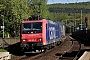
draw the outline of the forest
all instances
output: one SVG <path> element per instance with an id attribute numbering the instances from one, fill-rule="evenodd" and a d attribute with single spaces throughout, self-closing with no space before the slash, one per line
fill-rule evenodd
<path id="1" fill-rule="evenodd" d="M 81 16 L 80 12 L 82 9 L 83 15 L 82 14 L 83 21 L 85 16 L 89 17 L 90 15 L 90 10 L 89 5 L 90 7 L 90 2 L 86 2 L 74 3 L 68 3 L 64 4 L 60 3 L 51 4 L 47 4 L 47 0 L 0 0 L 0 27 L 4 24 L 2 24 L 4 19 L 5 32 L 4 34 L 6 38 L 9 34 L 11 38 L 12 37 L 19 37 L 20 33 L 19 35 L 20 31 L 20 24 L 23 19 L 28 19 L 31 15 L 35 15 L 39 14 L 44 18 L 49 19 L 55 21 L 61 22 L 61 21 L 65 22 L 66 19 L 80 19 Z M 0 28 L 0 36 L 2 36 L 2 29 Z"/>

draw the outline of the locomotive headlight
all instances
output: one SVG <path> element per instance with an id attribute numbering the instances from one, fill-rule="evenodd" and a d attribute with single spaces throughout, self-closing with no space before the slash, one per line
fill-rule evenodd
<path id="1" fill-rule="evenodd" d="M 28 41 L 24 39 L 23 38 L 22 43 L 26 43 Z"/>
<path id="2" fill-rule="evenodd" d="M 23 40 L 24 43 L 26 40 Z"/>
<path id="3" fill-rule="evenodd" d="M 40 41 L 42 41 L 42 38 L 37 39 Z"/>

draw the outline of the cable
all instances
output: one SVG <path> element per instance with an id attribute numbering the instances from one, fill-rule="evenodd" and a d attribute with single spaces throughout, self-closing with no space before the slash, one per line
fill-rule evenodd
<path id="1" fill-rule="evenodd" d="M 32 0 L 28 0 L 30 1 L 27 0 L 29 4 L 33 3 L 32 2 Z"/>
<path id="2" fill-rule="evenodd" d="M 54 4 L 54 0 L 52 0 L 53 2 Z"/>
<path id="3" fill-rule="evenodd" d="M 78 0 L 75 2 L 77 3 L 78 1 Z"/>
<path id="4" fill-rule="evenodd" d="M 69 0 L 67 0 L 69 2 L 70 4 Z"/>
<path id="5" fill-rule="evenodd" d="M 70 3 L 70 1 L 68 0 L 67 1 Z M 78 0 L 75 2 L 77 3 L 78 1 Z"/>

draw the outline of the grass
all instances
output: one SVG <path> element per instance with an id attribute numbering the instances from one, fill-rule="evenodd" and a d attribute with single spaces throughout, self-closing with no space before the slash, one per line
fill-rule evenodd
<path id="1" fill-rule="evenodd" d="M 11 54 L 11 58 L 18 58 L 20 56 L 16 56 L 12 54 Z M 7 50 L 0 48 L 0 52 L 7 52 Z"/>
<path id="2" fill-rule="evenodd" d="M 0 49 L 0 52 L 6 52 L 8 51 L 4 49 Z"/>

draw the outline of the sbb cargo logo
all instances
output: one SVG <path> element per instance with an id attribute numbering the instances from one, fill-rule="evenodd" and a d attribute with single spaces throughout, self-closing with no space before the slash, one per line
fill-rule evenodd
<path id="1" fill-rule="evenodd" d="M 55 27 L 49 27 L 49 35 L 50 39 L 52 39 L 56 38 L 56 32 Z"/>

